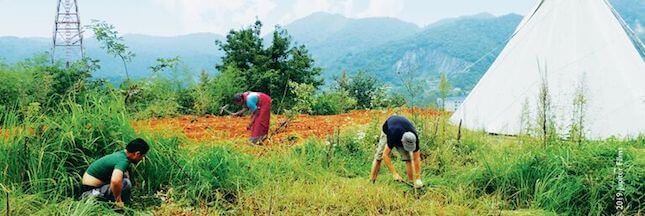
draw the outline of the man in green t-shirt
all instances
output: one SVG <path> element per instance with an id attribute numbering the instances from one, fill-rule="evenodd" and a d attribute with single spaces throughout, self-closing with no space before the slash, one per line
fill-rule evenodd
<path id="1" fill-rule="evenodd" d="M 132 184 L 126 171 L 130 163 L 137 163 L 142 160 L 149 149 L 149 145 L 141 137 L 133 140 L 127 145 L 125 150 L 118 151 L 109 155 L 107 155 L 97 160 L 90 165 L 84 174 L 82 180 L 83 193 L 80 197 L 94 197 L 115 202 L 118 208 L 122 208 L 124 200 L 128 204 Z"/>

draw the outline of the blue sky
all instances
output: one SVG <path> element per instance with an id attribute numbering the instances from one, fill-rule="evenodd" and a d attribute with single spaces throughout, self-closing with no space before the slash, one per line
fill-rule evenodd
<path id="1" fill-rule="evenodd" d="M 249 24 L 257 17 L 265 23 L 266 31 L 276 25 L 284 25 L 315 12 L 321 11 L 340 14 L 351 18 L 374 17 L 394 17 L 423 26 L 444 18 L 487 12 L 497 15 L 512 13 L 524 14 L 534 6 L 536 0 L 78 0 L 82 22 L 87 23 L 93 19 L 104 20 L 116 26 L 120 32 L 167 36 L 203 32 L 212 32 L 224 34 L 231 28 L 239 28 Z M 56 0 L 0 0 L 0 36 L 8 35 L 26 37 L 33 36 L 50 37 L 55 14 Z"/>

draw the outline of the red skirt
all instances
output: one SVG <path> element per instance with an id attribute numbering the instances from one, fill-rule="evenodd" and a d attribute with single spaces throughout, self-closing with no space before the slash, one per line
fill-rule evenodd
<path id="1" fill-rule="evenodd" d="M 271 107 L 272 101 L 271 97 L 263 93 L 259 93 L 258 112 L 257 116 L 252 126 L 251 131 L 251 138 L 258 138 L 267 135 L 269 130 L 270 121 Z"/>

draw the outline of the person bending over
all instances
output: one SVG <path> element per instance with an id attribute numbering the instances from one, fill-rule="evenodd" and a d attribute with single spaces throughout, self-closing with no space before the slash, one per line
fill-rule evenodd
<path id="1" fill-rule="evenodd" d="M 258 92 L 245 92 L 243 93 L 238 93 L 234 95 L 233 100 L 235 104 L 243 106 L 243 109 L 230 115 L 237 116 L 241 116 L 244 112 L 249 111 L 251 112 L 251 121 L 247 127 L 247 130 L 251 131 L 251 135 L 250 139 L 251 143 L 256 144 L 263 141 L 267 136 L 269 130 L 271 110 L 272 100 L 270 96 L 264 93 Z"/>
<path id="2" fill-rule="evenodd" d="M 406 170 L 408 179 L 413 182 L 415 187 L 422 187 L 420 168 L 421 161 L 420 156 L 418 135 L 414 126 L 409 120 L 401 116 L 390 116 L 385 122 L 382 127 L 382 131 L 376 151 L 371 172 L 371 179 L 372 183 L 375 183 L 380 169 L 381 161 L 384 161 L 387 167 L 393 175 L 393 178 L 397 181 L 403 181 L 401 177 L 395 169 L 391 161 L 390 156 L 391 150 L 395 149 L 399 152 L 402 159 L 406 164 Z"/>

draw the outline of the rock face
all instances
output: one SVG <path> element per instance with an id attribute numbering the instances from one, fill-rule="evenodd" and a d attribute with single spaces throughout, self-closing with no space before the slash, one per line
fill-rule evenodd
<path id="1" fill-rule="evenodd" d="M 409 50 L 404 53 L 403 57 L 396 61 L 396 62 L 392 67 L 392 71 L 398 71 L 405 70 L 405 65 L 422 65 L 423 71 L 446 72 L 449 76 L 458 75 L 461 71 L 472 63 L 460 58 L 455 57 L 438 50 L 419 48 L 420 49 Z M 431 75 L 437 75 L 437 73 L 424 73 L 426 76 Z"/>
<path id="2" fill-rule="evenodd" d="M 402 85 L 399 75 L 411 69 L 415 71 L 415 76 L 431 84 L 427 90 L 434 90 L 441 73 L 447 73 L 450 80 L 455 87 L 468 90 L 477 82 L 504 46 L 510 35 L 522 17 L 514 14 L 498 17 L 488 14 L 480 14 L 473 16 L 463 17 L 442 21 L 427 27 L 418 33 L 407 38 L 356 52 L 352 52 L 338 58 L 334 63 L 327 65 L 327 76 L 331 76 L 344 69 L 350 73 L 359 70 L 366 70 L 380 78 L 384 81 L 394 86 Z"/>

